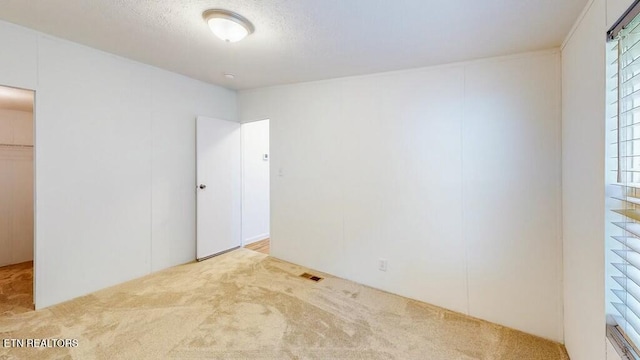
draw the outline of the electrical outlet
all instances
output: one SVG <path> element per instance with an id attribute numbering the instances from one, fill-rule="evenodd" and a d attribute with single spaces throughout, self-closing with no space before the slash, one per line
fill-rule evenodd
<path id="1" fill-rule="evenodd" d="M 386 272 L 387 270 L 387 259 L 380 258 L 379 261 L 379 270 L 382 271 Z"/>

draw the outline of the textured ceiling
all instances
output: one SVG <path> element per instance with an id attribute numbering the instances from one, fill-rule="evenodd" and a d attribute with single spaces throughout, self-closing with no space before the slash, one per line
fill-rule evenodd
<path id="1" fill-rule="evenodd" d="M 320 0 L 90 0 L 2 0 L 0 4 L 0 18 L 21 25 L 208 82 L 235 89 L 242 89 L 418 67 L 548 48 L 559 46 L 588 0 Z M 255 33 L 238 43 L 227 44 L 213 36 L 200 15 L 208 8 L 223 8 L 238 12 L 252 21 L 256 28 Z M 222 75 L 227 72 L 235 74 L 235 80 L 227 79 Z"/>

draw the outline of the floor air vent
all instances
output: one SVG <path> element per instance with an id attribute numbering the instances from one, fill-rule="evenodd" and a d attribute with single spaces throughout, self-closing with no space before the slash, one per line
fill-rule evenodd
<path id="1" fill-rule="evenodd" d="M 302 274 L 299 276 L 313 281 L 318 282 L 324 279 L 321 277 L 316 276 L 312 274 L 306 273 L 306 272 Z"/>

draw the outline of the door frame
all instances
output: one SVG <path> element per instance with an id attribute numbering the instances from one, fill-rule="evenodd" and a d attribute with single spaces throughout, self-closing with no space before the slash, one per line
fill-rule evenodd
<path id="1" fill-rule="evenodd" d="M 242 213 L 241 220 L 241 246 L 243 247 L 247 245 L 245 242 L 244 226 L 245 218 L 244 213 L 245 187 L 246 183 L 245 178 L 244 163 L 245 165 L 244 146 L 244 137 L 245 136 L 241 135 L 242 172 L 241 191 L 241 209 Z M 269 160 L 268 158 L 269 166 L 269 219 L 271 219 L 271 152 L 271 118 L 265 117 L 267 118 L 263 118 L 246 121 L 241 123 L 241 132 L 242 134 L 242 126 L 248 124 L 264 121 L 268 121 L 269 127 Z M 271 220 L 269 222 L 269 239 L 271 236 Z"/>
<path id="2" fill-rule="evenodd" d="M 37 222 L 37 151 L 38 147 L 37 140 L 37 90 L 31 88 L 16 86 L 0 83 L 0 87 L 29 91 L 33 94 L 32 125 L 32 134 L 33 138 L 32 157 L 33 185 L 32 191 L 33 197 L 33 252 L 32 256 L 33 260 L 32 287 L 32 291 L 33 295 L 32 300 L 35 311 L 36 307 L 37 289 L 36 283 L 37 281 L 36 272 L 37 274 L 38 255 Z"/>

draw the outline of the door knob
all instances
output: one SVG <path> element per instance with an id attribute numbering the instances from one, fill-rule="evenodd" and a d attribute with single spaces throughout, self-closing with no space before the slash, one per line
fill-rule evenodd
<path id="1" fill-rule="evenodd" d="M 200 184 L 199 187 L 201 189 L 205 189 L 206 187 L 206 185 L 204 184 Z"/>

